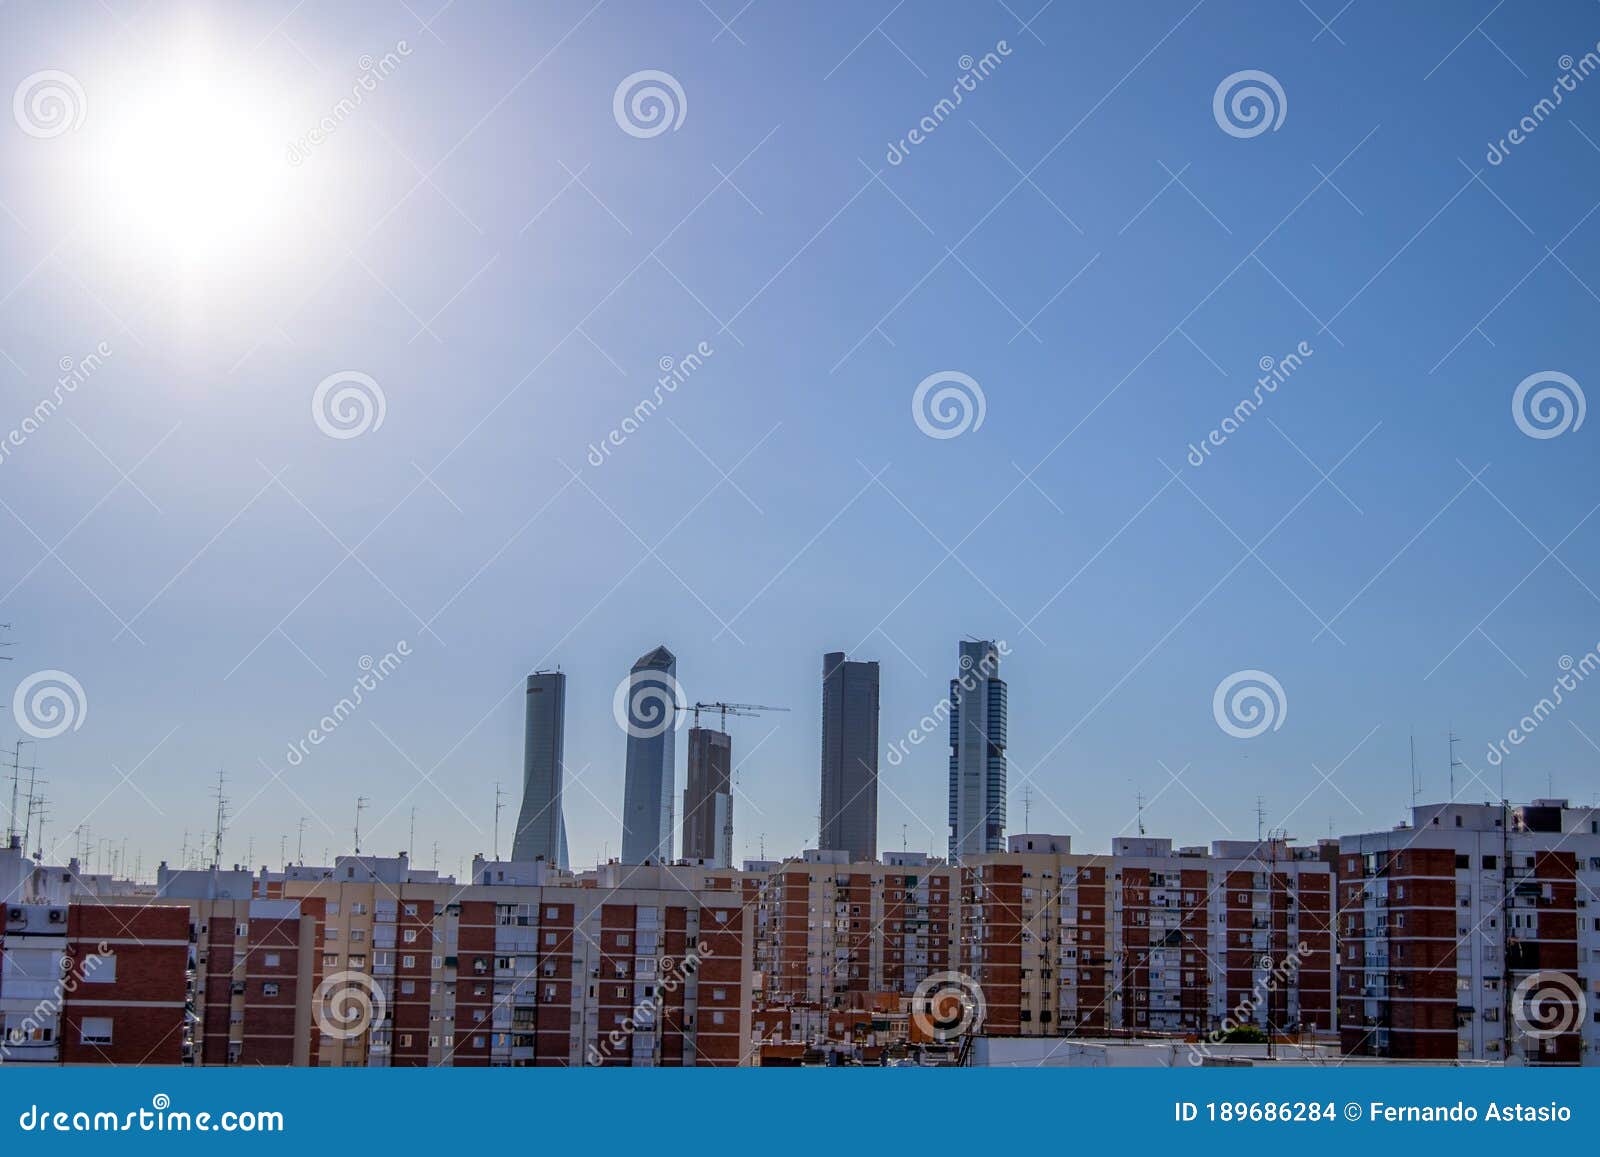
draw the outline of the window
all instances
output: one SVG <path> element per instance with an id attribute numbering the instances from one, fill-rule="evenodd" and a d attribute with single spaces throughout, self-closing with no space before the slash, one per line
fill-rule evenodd
<path id="1" fill-rule="evenodd" d="M 249 929 L 248 923 L 240 922 L 236 924 L 235 933 L 236 937 L 243 938 L 247 937 Z"/>
<path id="2" fill-rule="evenodd" d="M 408 903 L 404 905 L 404 913 L 408 916 L 416 916 L 418 913 L 418 909 L 416 903 Z"/>
<path id="3" fill-rule="evenodd" d="M 485 1037 L 480 1035 L 472 1037 L 472 1047 L 475 1049 L 481 1049 L 485 1047 Z"/>
<path id="4" fill-rule="evenodd" d="M 280 955 L 276 953 L 266 953 L 264 960 L 265 966 L 269 968 L 275 968 L 280 966 Z"/>
<path id="5" fill-rule="evenodd" d="M 617 942 L 618 946 L 625 947 L 631 945 L 631 935 L 627 933 L 619 933 L 617 936 Z"/>
<path id="6" fill-rule="evenodd" d="M 85 960 L 82 970 L 82 980 L 86 983 L 111 983 L 116 981 L 116 953 L 104 953 L 90 956 Z"/>
<path id="7" fill-rule="evenodd" d="M 404 930 L 403 937 L 403 942 L 408 943 L 414 943 L 417 939 L 417 930 L 408 928 Z"/>
<path id="8" fill-rule="evenodd" d="M 545 935 L 545 944 L 548 946 L 554 946 L 557 942 L 557 935 L 553 932 L 547 932 Z"/>
<path id="9" fill-rule="evenodd" d="M 1492 870 L 1497 869 L 1498 863 L 1497 857 L 1493 855 L 1485 855 L 1482 860 L 1482 866 L 1484 870 Z"/>
<path id="10" fill-rule="evenodd" d="M 416 963 L 416 957 L 412 955 L 403 955 L 401 962 L 403 967 L 409 969 L 414 968 Z"/>
<path id="11" fill-rule="evenodd" d="M 403 980 L 400 985 L 400 993 L 403 995 L 410 995 L 415 993 L 415 985 L 414 981 L 408 980 Z"/>
<path id="12" fill-rule="evenodd" d="M 547 907 L 545 913 L 545 918 L 553 920 L 559 918 L 559 909 L 555 907 Z"/>
<path id="13" fill-rule="evenodd" d="M 113 1020 L 109 1017 L 86 1017 L 81 1021 L 80 1040 L 83 1045 L 109 1046 L 113 1043 Z"/>
<path id="14" fill-rule="evenodd" d="M 279 985 L 275 982 L 264 982 L 262 988 L 262 995 L 265 997 L 277 997 L 279 994 Z"/>

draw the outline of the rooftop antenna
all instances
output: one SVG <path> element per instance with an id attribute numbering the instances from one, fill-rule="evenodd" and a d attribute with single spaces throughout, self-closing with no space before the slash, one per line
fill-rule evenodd
<path id="1" fill-rule="evenodd" d="M 1421 786 L 1416 767 L 1414 733 L 1410 738 L 1411 795 L 1413 809 L 1417 804 L 1421 790 Z"/>
<path id="2" fill-rule="evenodd" d="M 1137 820 L 1138 818 L 1137 828 L 1139 835 L 1142 837 L 1146 835 L 1146 830 L 1143 820 L 1143 812 L 1145 805 L 1145 801 L 1141 791 L 1136 796 Z"/>
<path id="3" fill-rule="evenodd" d="M 416 806 L 411 807 L 410 822 L 410 831 L 408 840 L 407 853 L 409 859 L 414 857 L 415 832 Z"/>
<path id="4" fill-rule="evenodd" d="M 432 846 L 433 858 L 433 869 L 437 871 L 439 860 L 439 845 L 437 841 L 435 841 Z"/>
<path id="5" fill-rule="evenodd" d="M 908 825 L 902 823 L 902 851 L 904 852 L 908 850 Z"/>
<path id="6" fill-rule="evenodd" d="M 764 861 L 766 859 L 765 854 L 764 832 L 760 834 L 759 843 L 759 853 L 760 859 Z"/>
<path id="7" fill-rule="evenodd" d="M 1265 812 L 1264 801 L 1264 797 L 1258 795 L 1256 803 L 1257 825 L 1257 837 L 1258 843 L 1263 842 L 1265 832 L 1264 823 Z"/>
<path id="8" fill-rule="evenodd" d="M 8 846 L 18 835 L 15 825 L 15 819 L 18 813 L 20 782 L 20 749 L 23 744 L 34 744 L 34 740 L 20 738 L 16 741 L 9 765 L 12 771 L 12 786 L 10 808 L 8 815 Z"/>
<path id="9" fill-rule="evenodd" d="M 356 803 L 356 817 L 354 833 L 355 845 L 355 855 L 360 855 L 361 816 L 370 800 L 367 796 L 358 796 Z"/>
<path id="10" fill-rule="evenodd" d="M 303 852 L 303 839 L 307 824 L 307 817 L 302 816 L 299 820 L 298 827 L 297 850 L 296 862 L 302 865 L 304 861 Z"/>
<path id="11" fill-rule="evenodd" d="M 499 859 L 499 852 L 498 845 L 500 818 L 503 807 L 504 794 L 501 783 L 497 781 L 495 785 L 494 830 L 494 853 L 493 857 L 497 862 Z"/>
<path id="12" fill-rule="evenodd" d="M 280 835 L 280 863 L 286 871 L 288 866 L 287 855 L 287 833 Z"/>
<path id="13" fill-rule="evenodd" d="M 225 771 L 219 768 L 217 784 L 215 791 L 217 801 L 216 818 L 212 854 L 212 868 L 220 868 L 222 840 L 226 828 L 228 800 L 225 791 Z"/>
<path id="14" fill-rule="evenodd" d="M 1459 739 L 1454 734 L 1452 725 L 1448 735 L 1449 747 L 1450 795 L 1451 802 L 1455 800 L 1456 793 L 1455 784 L 1455 769 L 1464 765 L 1456 757 L 1454 748 Z"/>
<path id="15" fill-rule="evenodd" d="M 30 774 L 24 810 L 24 824 L 22 846 L 25 853 L 30 840 L 32 828 L 32 820 L 37 808 L 37 798 L 36 789 L 40 782 L 49 782 L 38 780 L 37 773 L 36 760 L 30 762 Z"/>

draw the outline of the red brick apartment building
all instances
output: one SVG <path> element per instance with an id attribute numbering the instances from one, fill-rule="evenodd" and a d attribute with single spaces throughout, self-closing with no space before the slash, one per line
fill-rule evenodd
<path id="1" fill-rule="evenodd" d="M 1412 823 L 1390 831 L 1345 837 L 1340 841 L 1339 934 L 1341 947 L 1339 1009 L 1342 1048 L 1348 1053 L 1411 1060 L 1513 1060 L 1532 1065 L 1600 1065 L 1600 809 L 1571 807 L 1565 800 L 1537 800 L 1530 804 L 1443 804 L 1414 808 Z"/>
<path id="2" fill-rule="evenodd" d="M 847 1024 L 871 1023 L 892 1031 L 880 999 L 886 994 L 913 995 L 919 984 L 956 971 L 974 979 L 983 995 L 982 1031 L 994 1035 L 1089 1036 L 1122 1033 L 1202 1033 L 1231 1020 L 1331 1034 L 1334 1027 L 1333 881 L 1330 849 L 1289 846 L 1281 841 L 1173 850 L 1166 839 L 1117 840 L 1111 855 L 1072 855 L 1067 836 L 1011 836 L 1009 852 L 971 856 L 958 867 L 911 854 L 884 864 L 847 863 L 838 854 L 809 851 L 802 862 L 751 865 L 741 882 L 755 921 L 755 1013 L 763 1041 L 790 1046 L 827 1036 L 830 1021 L 819 1013 L 851 1011 Z"/>
<path id="3" fill-rule="evenodd" d="M 0 1013 L 5 1020 L 0 1055 L 4 1063 L 91 1064 L 178 1064 L 183 1060 L 187 999 L 188 921 L 183 909 L 84 902 L 62 905 L 12 902 L 4 908 L 5 921 L 0 938 Z"/>

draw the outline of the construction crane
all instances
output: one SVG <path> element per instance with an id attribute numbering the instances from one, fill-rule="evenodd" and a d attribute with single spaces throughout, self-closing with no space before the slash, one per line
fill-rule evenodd
<path id="1" fill-rule="evenodd" d="M 755 717 L 766 712 L 789 712 L 789 708 L 754 704 L 715 702 L 698 702 L 693 705 L 693 726 L 697 729 L 700 725 L 699 718 L 701 710 L 718 712 L 720 719 L 719 730 L 726 731 L 726 718 L 730 715 L 741 717 Z"/>

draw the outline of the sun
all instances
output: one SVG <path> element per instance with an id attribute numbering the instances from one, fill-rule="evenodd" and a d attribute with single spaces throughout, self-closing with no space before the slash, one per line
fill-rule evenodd
<path id="1" fill-rule="evenodd" d="M 241 258 L 263 254 L 282 225 L 292 175 L 284 156 L 285 131 L 270 94 L 243 69 L 196 37 L 176 44 L 168 55 L 143 59 L 136 71 L 121 76 L 99 109 L 96 185 L 104 224 L 117 243 L 140 257 L 192 273 L 228 267 Z"/>

